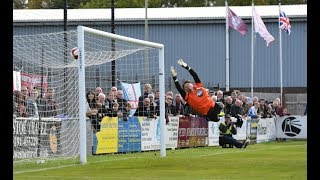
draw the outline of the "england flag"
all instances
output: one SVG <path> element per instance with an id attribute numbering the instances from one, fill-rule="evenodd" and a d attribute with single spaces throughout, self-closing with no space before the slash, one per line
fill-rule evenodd
<path id="1" fill-rule="evenodd" d="M 132 84 L 121 82 L 120 81 L 121 85 L 121 89 L 123 92 L 124 99 L 130 102 L 131 104 L 130 117 L 133 116 L 133 115 L 138 107 L 139 98 L 141 95 L 141 86 L 140 82 Z"/>
<path id="2" fill-rule="evenodd" d="M 279 18 L 279 28 L 283 29 L 289 36 L 291 32 L 291 28 L 290 30 L 291 26 L 290 23 L 289 19 L 290 20 L 283 11 L 280 11 Z"/>

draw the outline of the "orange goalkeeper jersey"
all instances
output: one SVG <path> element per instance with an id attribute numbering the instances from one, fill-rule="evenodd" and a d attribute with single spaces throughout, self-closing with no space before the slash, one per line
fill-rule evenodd
<path id="1" fill-rule="evenodd" d="M 215 104 L 211 97 L 209 95 L 205 88 L 203 88 L 202 83 L 195 83 L 193 87 L 194 88 L 194 92 L 191 93 L 187 92 L 185 98 L 184 98 L 191 107 L 195 110 L 201 114 L 205 116 L 208 112 L 211 107 L 214 107 Z"/>

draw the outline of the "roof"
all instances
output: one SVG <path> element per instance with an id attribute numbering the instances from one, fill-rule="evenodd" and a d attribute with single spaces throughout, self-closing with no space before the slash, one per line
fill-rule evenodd
<path id="1" fill-rule="evenodd" d="M 186 7 L 164 8 L 148 8 L 147 15 L 149 20 L 172 20 L 207 19 L 224 19 L 226 14 L 226 10 L 224 6 L 217 7 Z M 63 21 L 64 15 L 64 9 L 13 9 L 13 22 L 36 22 L 57 21 Z M 111 21 L 111 9 L 68 9 L 67 13 L 68 21 Z M 145 20 L 145 8 L 118 8 L 114 10 L 115 20 L 117 21 L 140 20 Z M 307 17 L 307 4 L 301 5 L 282 5 L 281 8 L 289 18 L 296 17 Z M 278 17 L 279 9 L 279 5 L 270 5 L 268 6 L 255 6 L 256 10 L 263 19 L 269 17 L 271 18 Z M 252 10 L 252 6 L 229 6 L 240 18 L 251 18 Z"/>

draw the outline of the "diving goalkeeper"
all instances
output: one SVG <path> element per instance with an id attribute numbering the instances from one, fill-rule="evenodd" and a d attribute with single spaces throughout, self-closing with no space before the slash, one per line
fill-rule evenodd
<path id="1" fill-rule="evenodd" d="M 185 68 L 192 76 L 195 82 L 193 85 L 190 80 L 188 80 L 184 82 L 182 87 L 181 87 L 177 78 L 177 73 L 175 69 L 171 65 L 171 74 L 173 78 L 176 87 L 179 92 L 184 100 L 196 111 L 203 116 L 206 117 L 207 121 L 211 121 L 218 122 L 219 120 L 218 114 L 219 114 L 222 108 L 212 100 L 205 88 L 204 88 L 202 83 L 195 71 L 189 66 L 181 59 L 177 61 L 179 65 Z"/>

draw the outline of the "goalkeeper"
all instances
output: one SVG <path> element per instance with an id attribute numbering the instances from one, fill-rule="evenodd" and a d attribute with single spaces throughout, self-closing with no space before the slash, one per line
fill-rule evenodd
<path id="1" fill-rule="evenodd" d="M 203 87 L 202 83 L 199 78 L 195 71 L 189 66 L 181 59 L 177 61 L 179 65 L 180 65 L 190 72 L 195 82 L 193 85 L 190 80 L 188 80 L 184 82 L 182 88 L 180 85 L 177 78 L 177 73 L 175 69 L 171 65 L 171 73 L 176 87 L 179 92 L 184 100 L 196 111 L 203 116 L 206 117 L 207 121 L 211 121 L 218 122 L 219 120 L 218 114 L 219 114 L 222 108 L 212 100 L 205 88 Z"/>

